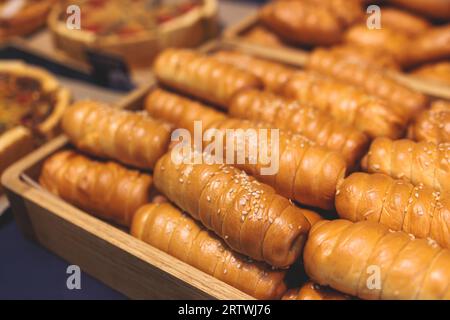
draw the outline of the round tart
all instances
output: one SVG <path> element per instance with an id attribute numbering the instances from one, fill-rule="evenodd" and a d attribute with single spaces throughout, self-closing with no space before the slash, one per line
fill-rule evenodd
<path id="1" fill-rule="evenodd" d="M 68 91 L 60 86 L 57 80 L 45 70 L 16 61 L 0 61 L 0 173 L 9 165 L 30 151 L 41 142 L 53 137 L 58 133 L 60 119 L 70 100 L 70 95 Z"/>
<path id="2" fill-rule="evenodd" d="M 178 46 L 188 47 L 198 45 L 217 31 L 217 0 L 194 0 L 162 1 L 160 6 L 149 7 L 149 1 L 143 0 L 110 1 L 104 0 L 71 0 L 67 3 L 79 5 L 81 15 L 79 29 L 74 29 L 73 25 L 69 28 L 66 21 L 72 21 L 66 11 L 66 6 L 64 2 L 56 6 L 49 15 L 48 23 L 56 46 L 70 56 L 78 60 L 86 61 L 86 49 L 107 53 L 122 57 L 130 67 L 147 67 L 151 65 L 153 59 L 160 50 L 167 47 Z"/>

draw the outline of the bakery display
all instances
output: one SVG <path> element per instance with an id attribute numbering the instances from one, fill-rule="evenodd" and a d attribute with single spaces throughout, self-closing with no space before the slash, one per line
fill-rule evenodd
<path id="1" fill-rule="evenodd" d="M 131 229 L 131 234 L 145 242 L 237 288 L 256 298 L 263 299 L 279 299 L 286 290 L 286 285 L 284 281 L 285 271 L 273 270 L 267 265 L 260 263 L 255 263 L 229 249 L 223 241 L 203 227 L 197 222 L 170 204 L 149 204 L 142 207 L 136 212 Z"/>
<path id="2" fill-rule="evenodd" d="M 336 220 L 317 223 L 312 229 L 304 253 L 304 262 L 306 271 L 313 281 L 321 285 L 327 285 L 342 292 L 364 299 L 450 299 L 450 250 L 441 248 L 424 239 L 412 239 L 407 233 L 390 231 L 388 227 L 377 223 L 368 221 L 353 223 L 347 220 Z M 379 280 L 373 280 L 375 274 Z"/>
<path id="3" fill-rule="evenodd" d="M 160 156 L 165 153 L 169 145 L 171 128 L 168 124 L 155 120 L 145 115 L 114 109 L 106 105 L 93 101 L 81 101 L 69 107 L 62 118 L 62 128 L 74 145 L 81 150 L 96 156 L 115 159 L 123 163 L 144 169 L 152 169 Z"/>
<path id="4" fill-rule="evenodd" d="M 421 184 L 414 185 L 404 180 L 396 180 L 384 174 L 368 174 L 359 172 L 354 173 L 344 180 L 338 189 L 336 199 L 336 209 L 340 217 L 353 221 L 369 220 L 383 224 L 396 231 L 403 231 L 419 238 L 427 239 L 431 242 L 436 242 L 444 248 L 450 248 L 450 207 L 448 194 L 434 190 Z"/>
<path id="5" fill-rule="evenodd" d="M 132 69 L 148 68 L 159 51 L 168 47 L 194 47 L 217 33 L 217 15 L 218 5 L 216 0 L 167 0 L 155 2 L 149 2 L 145 0 L 108 1 L 104 0 L 65 0 L 53 7 L 48 19 L 48 25 L 53 37 L 55 46 L 69 56 L 81 61 L 87 61 L 86 51 L 91 50 L 121 57 Z M 65 21 L 72 21 L 71 17 L 74 13 L 66 9 L 71 5 L 77 5 L 83 13 L 79 28 L 68 29 Z"/>
<path id="6" fill-rule="evenodd" d="M 44 26 L 49 12 L 52 6 L 56 4 L 58 0 L 2 0 L 0 3 L 0 41 L 8 40 L 13 37 L 26 35 Z"/>
<path id="7" fill-rule="evenodd" d="M 68 150 L 59 152 L 45 161 L 39 180 L 40 184 L 47 190 L 80 208 L 97 216 L 124 226 L 130 226 L 136 210 L 150 201 L 150 192 L 152 185 L 152 179 L 150 175 L 131 170 L 113 162 L 105 162 L 95 161 L 73 151 Z"/>
<path id="8" fill-rule="evenodd" d="M 419 0 L 410 5 L 399 1 L 380 1 L 382 29 L 367 28 L 367 0 L 270 0 L 239 30 L 249 44 L 229 40 L 212 42 L 196 50 L 174 40 L 181 38 L 193 45 L 212 29 L 215 1 L 188 0 L 146 1 L 76 0 L 72 4 L 82 7 L 81 29 L 63 33 L 67 1 L 57 1 L 48 20 L 56 43 L 74 56 L 87 52 L 117 54 L 131 67 L 147 65 L 146 86 L 138 87 L 122 100 L 119 91 L 107 103 L 102 94 L 106 89 L 91 85 L 89 94 L 77 89 L 79 84 L 71 76 L 91 82 L 104 75 L 122 83 L 117 69 L 102 72 L 103 63 L 87 71 L 72 63 L 36 60 L 61 75 L 61 81 L 72 89 L 75 102 L 68 106 L 69 95 L 51 75 L 41 69 L 12 61 L 0 62 L 0 171 L 42 144 L 46 144 L 5 171 L 2 181 L 19 224 L 27 235 L 128 297 L 137 298 L 332 300 L 375 299 L 450 299 L 450 104 L 446 97 L 448 79 L 448 22 L 439 0 L 432 0 L 426 11 Z M 0 21 L 5 9 L 9 4 L 0 1 Z M 105 65 L 115 62 L 105 58 Z"/>
<path id="9" fill-rule="evenodd" d="M 450 143 L 443 143 L 437 144 L 430 142 L 415 142 L 407 139 L 395 140 L 394 141 L 387 138 L 377 138 L 372 143 L 368 153 L 364 160 L 364 166 L 367 171 L 371 173 L 383 173 L 397 179 L 406 179 L 417 185 L 424 185 L 442 193 L 443 194 L 450 193 Z"/>

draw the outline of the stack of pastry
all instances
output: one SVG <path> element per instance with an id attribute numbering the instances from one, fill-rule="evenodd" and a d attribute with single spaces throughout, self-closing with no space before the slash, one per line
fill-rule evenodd
<path id="1" fill-rule="evenodd" d="M 216 52 L 210 55 L 182 49 L 171 49 L 160 54 L 155 63 L 154 73 L 164 88 L 153 88 L 145 99 L 143 112 L 120 111 L 94 102 L 81 102 L 70 107 L 63 118 L 62 127 L 77 150 L 63 151 L 50 157 L 43 166 L 40 182 L 46 189 L 78 207 L 102 218 L 129 228 L 133 236 L 257 298 L 296 300 L 344 300 L 351 296 L 366 299 L 450 299 L 450 203 L 448 199 L 450 175 L 446 102 L 436 102 L 428 110 L 426 98 L 393 82 L 382 74 L 359 71 L 358 75 L 379 79 L 386 90 L 378 91 L 369 78 L 366 82 L 352 82 L 349 75 L 338 77 L 339 61 L 328 60 L 328 54 L 316 53 L 323 72 L 293 68 L 236 52 Z M 266 129 L 271 161 L 277 162 L 277 170 L 269 173 L 264 159 L 246 154 L 239 163 L 239 143 L 244 143 L 246 153 L 251 148 L 251 137 L 236 133 Z M 187 132 L 195 135 L 200 125 L 207 132 L 214 132 L 208 141 L 217 146 L 212 154 L 204 153 L 209 144 L 192 147 L 190 141 L 171 146 L 170 140 Z M 290 266 L 301 259 L 309 281 L 300 287 L 286 282 L 286 272 L 299 272 Z M 323 220 L 317 210 L 331 216 L 336 211 L 341 220 Z M 234 164 L 224 164 L 230 150 Z M 165 197 L 163 202 L 155 200 L 158 195 Z"/>

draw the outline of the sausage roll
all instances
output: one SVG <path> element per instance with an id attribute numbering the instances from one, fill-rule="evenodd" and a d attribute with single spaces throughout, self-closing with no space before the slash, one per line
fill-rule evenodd
<path id="1" fill-rule="evenodd" d="M 417 141 L 429 141 L 437 144 L 445 142 L 450 142 L 450 103 L 442 100 L 433 103 L 430 109 L 424 111 L 416 117 L 409 127 L 408 132 L 408 137 Z"/>
<path id="2" fill-rule="evenodd" d="M 130 233 L 135 237 L 222 281 L 256 298 L 263 299 L 279 299 L 286 289 L 284 281 L 285 271 L 275 271 L 263 263 L 253 262 L 249 259 L 232 251 L 218 237 L 204 229 L 200 224 L 167 202 L 162 204 L 148 204 L 140 208 L 135 214 Z"/>
<path id="3" fill-rule="evenodd" d="M 305 270 L 312 280 L 321 285 L 327 285 L 344 293 L 366 299 L 401 299 L 405 300 L 414 299 L 450 299 L 450 250 L 441 248 L 434 243 L 423 239 L 414 239 L 403 232 L 393 232 L 387 227 L 381 224 L 368 221 L 353 223 L 347 220 L 321 221 L 312 228 L 305 248 L 304 255 Z"/>
<path id="4" fill-rule="evenodd" d="M 355 173 L 346 178 L 338 188 L 336 199 L 336 209 L 340 217 L 353 221 L 368 220 L 381 223 L 396 231 L 402 230 L 419 238 L 428 238 L 433 240 L 443 247 L 450 248 L 450 204 L 448 196 L 420 184 L 415 186 L 404 180 L 396 180 L 384 174 Z"/>

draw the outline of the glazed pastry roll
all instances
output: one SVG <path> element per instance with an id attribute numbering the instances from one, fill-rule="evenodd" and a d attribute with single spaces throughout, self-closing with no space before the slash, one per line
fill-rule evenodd
<path id="1" fill-rule="evenodd" d="M 302 136 L 288 133 L 283 130 L 278 130 L 278 140 L 272 140 L 271 130 L 273 126 L 258 122 L 231 118 L 223 118 L 222 114 L 200 104 L 196 104 L 189 100 L 166 92 L 164 96 L 178 102 L 170 103 L 160 103 L 150 95 L 146 102 L 146 109 L 153 117 L 167 121 L 181 128 L 192 128 L 192 120 L 201 121 L 204 133 L 209 129 L 217 131 L 219 139 L 227 136 L 227 130 L 232 129 L 231 133 L 242 133 L 242 135 L 229 135 L 228 142 L 235 144 L 241 141 L 245 149 L 245 161 L 234 165 L 275 188 L 281 195 L 298 201 L 306 205 L 327 209 L 332 209 L 334 205 L 334 197 L 337 183 L 346 175 L 346 162 L 344 157 L 340 154 L 319 146 Z M 250 159 L 251 153 L 249 146 L 253 146 L 252 135 L 246 136 L 247 130 L 259 132 L 260 129 L 267 130 L 267 135 L 263 135 L 266 139 L 267 151 L 273 149 L 276 154 L 267 153 L 270 157 L 270 163 L 258 156 L 254 159 Z M 227 155 L 227 140 L 222 140 L 223 156 Z M 237 146 L 232 156 L 237 160 L 240 156 L 237 152 L 241 149 Z M 215 140 L 214 136 L 210 141 L 203 141 L 206 147 Z M 264 172 L 264 168 L 272 167 L 274 172 Z M 180 111 L 174 111 L 171 105 L 177 105 Z M 257 154 L 266 153 L 256 147 Z"/>
<path id="2" fill-rule="evenodd" d="M 401 6 L 407 9 L 413 10 L 419 14 L 424 15 L 428 17 L 442 19 L 450 19 L 450 8 L 448 0 L 388 0 L 393 4 Z"/>
<path id="3" fill-rule="evenodd" d="M 230 166 L 217 164 L 206 164 L 207 158 L 202 159 L 203 164 L 192 164 L 194 159 L 183 155 L 175 149 L 158 160 L 154 176 L 155 186 L 174 203 L 204 225 L 208 229 L 213 231 L 233 249 L 258 261 L 265 261 L 275 267 L 287 267 L 295 261 L 301 252 L 310 224 L 303 214 L 302 209 L 296 207 L 287 199 L 277 194 L 273 188 L 257 181 L 240 170 Z"/>
<path id="4" fill-rule="evenodd" d="M 120 110 L 92 101 L 83 101 L 74 104 L 67 109 L 62 119 L 62 126 L 63 130 L 73 144 L 80 150 L 99 157 L 117 160 L 125 164 L 144 169 L 152 169 L 160 156 L 166 152 L 170 141 L 171 127 L 167 124 L 149 117 L 143 113 L 139 113 Z"/>
<path id="5" fill-rule="evenodd" d="M 104 219 L 109 220 L 124 226 L 130 226 L 134 214 L 137 209 L 151 200 L 152 176 L 131 170 L 113 162 L 101 162 L 92 160 L 73 151 L 60 151 L 53 155 L 44 162 L 39 181 L 44 188 L 72 204 L 92 214 Z"/>
<path id="6" fill-rule="evenodd" d="M 448 196 L 423 185 L 414 185 L 404 180 L 396 180 L 384 174 L 353 173 L 338 187 L 336 198 L 336 209 L 340 217 L 353 221 L 368 220 L 381 223 L 396 231 L 404 231 L 417 237 L 436 241 L 441 247 L 450 248 L 450 203 Z"/>
<path id="7" fill-rule="evenodd" d="M 430 29 L 411 41 L 407 53 L 407 62 L 408 66 L 440 60 L 450 59 L 450 24 L 431 28 Z"/>
<path id="8" fill-rule="evenodd" d="M 187 94 L 217 105 L 226 109 L 231 98 L 238 92 L 244 89 L 253 88 L 262 88 L 262 82 L 253 74 L 209 56 L 185 49 L 165 49 L 157 58 L 154 65 L 154 71 L 157 78 L 163 84 Z"/>
<path id="9" fill-rule="evenodd" d="M 317 143 L 319 145 L 341 153 L 346 159 L 349 167 L 354 167 L 361 158 L 367 149 L 369 141 L 366 135 L 360 131 L 348 125 L 343 124 L 319 109 L 307 104 L 302 103 L 266 92 L 254 90 L 247 90 L 235 96 L 230 104 L 229 113 L 232 117 L 241 118 L 273 124 L 276 127 L 298 133 Z"/>
<path id="10" fill-rule="evenodd" d="M 343 60 L 353 62 L 355 63 L 368 64 L 381 68 L 387 68 L 396 70 L 400 69 L 398 62 L 390 55 L 386 55 L 384 51 L 380 48 L 374 48 L 358 45 L 347 45 L 343 44 L 345 45 L 334 46 L 330 48 L 324 48 L 320 47 L 314 50 L 309 58 L 312 60 L 321 55 L 325 50 L 325 53 L 332 55 L 333 59 Z"/>
<path id="11" fill-rule="evenodd" d="M 413 37 L 419 35 L 425 31 L 430 28 L 430 23 L 425 19 L 419 16 L 404 10 L 397 9 L 393 7 L 383 7 L 381 10 L 381 22 L 382 28 L 386 27 L 390 29 L 394 30 L 399 33 L 403 33 L 409 36 Z"/>
<path id="12" fill-rule="evenodd" d="M 385 73 L 382 69 L 370 65 L 372 64 L 362 64 L 357 61 L 350 61 L 347 59 L 341 59 L 336 55 L 325 50 L 315 50 L 308 60 L 308 68 L 318 71 L 361 88 L 370 94 L 384 99 L 394 105 L 400 106 L 404 115 L 409 119 L 425 108 L 428 104 L 428 100 L 425 95 L 408 88 L 400 84 Z"/>
<path id="13" fill-rule="evenodd" d="M 440 63 L 428 64 L 423 66 L 415 70 L 410 74 L 425 81 L 429 81 L 441 85 L 450 86 L 450 61 L 438 62 Z"/>
<path id="14" fill-rule="evenodd" d="M 230 250 L 218 237 L 204 229 L 200 224 L 167 202 L 163 204 L 148 204 L 142 207 L 136 212 L 131 229 L 131 234 L 141 240 L 222 281 L 258 299 L 279 299 L 286 289 L 284 279 L 286 271 L 274 271 L 266 264 L 254 262 L 247 258 Z"/>
<path id="15" fill-rule="evenodd" d="M 389 106 L 386 101 L 379 98 L 368 95 L 361 90 L 352 86 L 311 71 L 309 72 L 297 72 L 288 82 L 283 89 L 283 93 L 287 98 L 297 99 L 302 103 L 309 103 L 327 113 L 343 123 L 350 125 L 366 133 L 372 138 L 379 136 L 385 136 L 393 138 L 397 138 L 401 136 L 406 126 L 406 121 L 401 108 L 394 106 Z"/>
<path id="16" fill-rule="evenodd" d="M 338 43 L 341 40 L 343 32 L 343 27 L 338 17 L 327 8 L 307 1 L 276 1 L 265 5 L 260 11 L 259 18 L 262 23 L 286 40 L 293 43 L 303 45 L 329 45 Z"/>
<path id="17" fill-rule="evenodd" d="M 288 290 L 283 296 L 281 300 L 349 300 L 350 298 L 346 295 L 345 295 L 327 287 L 321 286 L 311 281 L 307 281 L 302 287 Z"/>
<path id="18" fill-rule="evenodd" d="M 397 179 L 406 179 L 417 185 L 422 184 L 442 193 L 450 193 L 450 143 L 442 143 L 437 145 L 431 142 L 421 142 L 417 143 L 411 140 L 406 139 L 398 140 L 391 140 L 387 138 L 378 138 L 371 143 L 364 165 L 369 173 L 383 173 Z"/>
<path id="19" fill-rule="evenodd" d="M 151 116 L 157 119 L 161 119 L 170 123 L 176 128 L 184 128 L 193 133 L 194 131 L 194 121 L 201 121 L 202 128 L 207 128 L 217 121 L 225 119 L 226 115 L 223 113 L 215 110 L 195 101 L 173 93 L 160 89 L 155 89 L 150 92 L 146 98 L 145 103 L 145 109 Z"/>
<path id="20" fill-rule="evenodd" d="M 400 299 L 404 300 L 421 299 L 439 300 L 443 299 L 450 300 L 450 250 L 441 248 L 433 243 L 423 239 L 414 239 L 403 232 L 392 232 L 388 227 L 378 223 L 367 221 L 353 223 L 347 220 L 339 220 L 329 221 L 325 220 L 316 224 L 311 231 L 304 252 L 304 262 L 305 270 L 312 280 L 321 285 L 327 285 L 344 293 L 366 299 L 381 299 L 385 300 Z"/>
<path id="21" fill-rule="evenodd" d="M 264 88 L 269 91 L 278 92 L 287 81 L 293 73 L 293 69 L 278 63 L 258 58 L 242 53 L 235 51 L 219 51 L 213 55 L 213 57 L 223 62 L 228 63 L 252 73 L 256 76 L 261 79 L 264 84 Z"/>
<path id="22" fill-rule="evenodd" d="M 367 48 L 382 49 L 387 54 L 393 56 L 402 66 L 405 62 L 405 56 L 407 52 L 408 45 L 410 40 L 407 35 L 396 30 L 384 26 L 380 29 L 369 29 L 365 22 L 351 27 L 345 32 L 344 41 L 347 44 L 362 46 L 369 47 Z M 380 16 L 383 17 L 383 12 Z"/>
<path id="23" fill-rule="evenodd" d="M 450 102 L 441 100 L 433 103 L 430 109 L 424 111 L 414 119 L 413 123 L 409 126 L 408 133 L 408 137 L 417 141 L 429 141 L 437 144 L 439 143 L 450 142 Z"/>
<path id="24" fill-rule="evenodd" d="M 332 209 L 334 205 L 334 197 L 337 184 L 346 175 L 346 163 L 344 157 L 338 153 L 316 145 L 304 137 L 296 134 L 289 134 L 282 130 L 278 130 L 278 137 L 274 138 L 272 131 L 268 130 L 267 139 L 267 149 L 273 151 L 269 164 L 262 160 L 259 153 L 256 159 L 251 159 L 251 151 L 245 150 L 249 160 L 242 163 L 236 162 L 237 167 L 256 177 L 260 181 L 274 187 L 280 194 L 303 204 L 324 209 Z M 270 129 L 268 125 L 232 118 L 228 118 L 211 126 L 226 135 L 227 130 L 232 129 L 233 134 L 228 136 L 226 143 L 243 141 L 246 148 L 253 145 L 252 135 L 244 135 L 249 130 Z M 235 146 L 234 159 L 239 159 L 239 146 Z M 270 167 L 274 172 L 263 172 Z M 236 131 L 241 130 L 242 134 Z M 262 148 L 260 143 L 258 148 Z M 225 146 L 224 153 L 227 151 Z"/>

